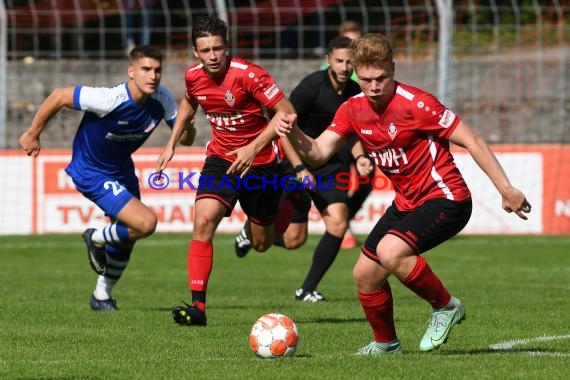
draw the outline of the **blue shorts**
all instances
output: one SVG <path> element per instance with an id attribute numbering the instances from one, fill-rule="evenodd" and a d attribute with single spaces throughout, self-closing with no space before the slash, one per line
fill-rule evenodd
<path id="1" fill-rule="evenodd" d="M 85 177 L 77 178 L 67 171 L 72 178 L 77 190 L 88 199 L 93 202 L 104 211 L 107 216 L 116 219 L 118 215 L 128 202 L 135 197 L 140 200 L 140 191 L 138 178 L 133 172 L 118 176 L 111 176 L 93 172 L 90 173 L 90 177 Z"/>

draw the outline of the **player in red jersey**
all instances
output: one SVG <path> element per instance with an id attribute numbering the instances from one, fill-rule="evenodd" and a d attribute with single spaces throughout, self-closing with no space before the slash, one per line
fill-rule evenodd
<path id="1" fill-rule="evenodd" d="M 253 247 L 258 251 L 266 251 L 278 236 L 285 231 L 293 213 L 292 202 L 284 202 L 279 206 L 281 188 L 277 182 L 280 172 L 278 165 L 278 149 L 273 140 L 278 137 L 269 125 L 264 110 L 294 112 L 294 108 L 269 74 L 261 67 L 251 62 L 228 55 L 227 24 L 215 16 L 198 16 L 192 27 L 193 54 L 200 62 L 189 67 L 185 72 L 186 92 L 185 97 L 181 102 L 170 139 L 157 161 L 157 170 L 162 171 L 173 157 L 175 145 L 179 140 L 186 146 L 193 142 L 196 129 L 184 127 L 194 118 L 198 105 L 202 107 L 212 127 L 212 136 L 207 148 L 205 161 L 196 195 L 194 229 L 188 252 L 188 277 L 193 303 L 175 307 L 172 312 L 174 321 L 181 325 L 206 325 L 206 294 L 208 281 L 212 268 L 213 249 L 212 240 L 218 225 L 224 216 L 229 216 L 238 200 L 251 223 L 251 239 Z M 288 159 L 297 165 L 302 162 L 286 138 L 281 141 Z"/>
<path id="2" fill-rule="evenodd" d="M 469 220 L 472 208 L 470 192 L 450 153 L 449 142 L 466 148 L 480 168 L 486 173 L 501 195 L 503 209 L 525 219 L 531 208 L 523 193 L 511 185 L 502 167 L 486 143 L 466 123 L 426 91 L 394 81 L 395 65 L 389 41 L 382 34 L 371 34 L 351 43 L 352 58 L 363 93 L 350 99 L 339 108 L 330 126 L 316 140 L 306 136 L 296 125 L 296 114 L 279 114 L 275 124 L 276 132 L 281 136 L 288 136 L 304 161 L 316 164 L 327 161 L 348 136 L 356 134 L 369 156 L 392 182 L 396 193 L 394 201 L 369 234 L 353 271 L 353 276 L 364 313 L 372 329 L 374 341 L 358 351 L 358 355 L 389 355 L 403 352 L 396 333 L 393 314 L 393 303 L 388 278 L 392 274 L 404 285 L 432 306 L 433 313 L 419 347 L 421 351 L 430 351 L 445 343 L 452 328 L 465 318 L 465 308 L 459 299 L 451 295 L 421 255 L 460 232 Z"/>

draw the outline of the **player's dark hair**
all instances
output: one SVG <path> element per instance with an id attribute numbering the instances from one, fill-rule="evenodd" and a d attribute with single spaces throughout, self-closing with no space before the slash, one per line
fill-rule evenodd
<path id="1" fill-rule="evenodd" d="M 331 53 L 333 50 L 338 49 L 348 49 L 350 46 L 352 40 L 350 38 L 342 36 L 337 36 L 330 41 L 328 45 L 328 53 Z"/>
<path id="2" fill-rule="evenodd" d="M 196 46 L 196 40 L 201 37 L 214 36 L 218 36 L 222 37 L 224 43 L 227 43 L 227 32 L 228 28 L 226 23 L 214 14 L 210 15 L 200 15 L 195 18 L 193 22 L 192 27 L 191 39 L 194 46 Z"/>
<path id="3" fill-rule="evenodd" d="M 131 64 L 136 61 L 143 58 L 150 58 L 154 59 L 158 61 L 162 64 L 163 57 L 162 52 L 158 49 L 152 46 L 148 45 L 140 45 L 132 49 L 129 53 L 129 63 Z"/>

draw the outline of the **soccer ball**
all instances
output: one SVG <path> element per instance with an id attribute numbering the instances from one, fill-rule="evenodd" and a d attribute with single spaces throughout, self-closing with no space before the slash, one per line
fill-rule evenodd
<path id="1" fill-rule="evenodd" d="M 292 356 L 295 352 L 299 341 L 299 335 L 297 327 L 292 319 L 282 314 L 270 313 L 262 316 L 255 322 L 251 329 L 249 340 L 250 346 L 254 353 L 260 358 L 267 359 Z"/>

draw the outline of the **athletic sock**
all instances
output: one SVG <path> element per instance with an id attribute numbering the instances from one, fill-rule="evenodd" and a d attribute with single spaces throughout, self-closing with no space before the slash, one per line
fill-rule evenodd
<path id="1" fill-rule="evenodd" d="M 128 231 L 128 227 L 122 223 L 119 222 L 115 222 L 100 229 L 96 229 L 93 233 L 91 237 L 92 241 L 97 245 L 112 244 L 118 245 L 116 244 L 125 243 L 131 241 Z"/>
<path id="2" fill-rule="evenodd" d="M 97 281 L 96 287 L 93 293 L 94 297 L 99 300 L 106 300 L 112 298 L 112 290 L 118 281 L 107 277 L 103 275 L 99 275 Z"/>
<path id="3" fill-rule="evenodd" d="M 284 234 L 288 227 L 290 223 L 294 213 L 294 205 L 291 200 L 286 197 L 282 199 L 279 205 L 279 209 L 276 217 L 274 226 L 275 236 L 276 239 L 280 238 Z"/>
<path id="4" fill-rule="evenodd" d="M 405 280 L 401 283 L 411 290 L 420 297 L 428 302 L 435 309 L 439 309 L 444 307 L 451 301 L 451 295 L 445 288 L 439 278 L 435 275 L 422 256 L 417 256 L 417 260 L 415 266 Z"/>
<path id="5" fill-rule="evenodd" d="M 211 242 L 192 240 L 189 246 L 187 262 L 189 287 L 192 294 L 192 300 L 200 310 L 205 311 L 206 295 L 208 281 L 210 276 L 213 264 L 213 246 Z"/>
<path id="6" fill-rule="evenodd" d="M 113 288 L 117 283 L 121 277 L 129 262 L 132 250 L 133 247 L 125 248 L 108 244 L 105 249 L 106 253 L 106 269 L 105 274 L 98 277 L 97 284 L 94 293 L 95 298 L 102 300 L 111 298 Z"/>
<path id="7" fill-rule="evenodd" d="M 317 285 L 334 261 L 338 254 L 342 240 L 342 238 L 337 237 L 326 231 L 315 250 L 311 266 L 301 288 L 306 291 L 314 291 Z"/>
<path id="8" fill-rule="evenodd" d="M 388 343 L 397 339 L 394 321 L 393 310 L 393 300 L 390 286 L 387 281 L 383 288 L 375 292 L 369 293 L 359 292 L 358 297 L 366 317 L 373 331 L 374 341 L 381 343 Z"/>

